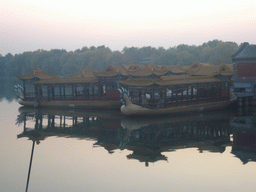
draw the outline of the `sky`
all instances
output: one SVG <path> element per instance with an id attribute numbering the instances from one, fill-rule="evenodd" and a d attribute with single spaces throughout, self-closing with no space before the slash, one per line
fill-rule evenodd
<path id="1" fill-rule="evenodd" d="M 196 0 L 192 1 L 182 0 L 177 1 L 163 0 L 154 1 L 136 0 L 123 1 L 117 0 L 95 0 L 91 1 L 69 0 L 70 1 L 62 0 L 0 0 L 0 53 L 3 57 L 6 53 L 19 54 L 28 51 L 35 51 L 39 49 L 49 50 L 54 49 L 64 49 L 68 51 L 74 51 L 83 47 L 98 46 L 104 45 L 113 51 L 117 50 L 121 51 L 125 47 L 136 47 L 151 46 L 156 48 L 163 47 L 166 49 L 182 44 L 193 45 L 197 46 L 209 41 L 216 39 L 224 41 L 230 41 L 238 43 L 248 42 L 251 44 L 256 44 L 256 0 L 222 0 L 208 1 Z"/>

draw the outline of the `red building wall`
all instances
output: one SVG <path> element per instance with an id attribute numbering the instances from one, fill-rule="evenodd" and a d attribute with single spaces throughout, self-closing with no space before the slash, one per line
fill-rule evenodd
<path id="1" fill-rule="evenodd" d="M 237 66 L 237 77 L 256 77 L 256 62 L 252 63 L 238 63 Z"/>

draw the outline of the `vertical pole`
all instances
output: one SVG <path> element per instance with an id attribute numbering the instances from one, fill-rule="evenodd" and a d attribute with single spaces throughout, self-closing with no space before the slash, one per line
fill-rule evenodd
<path id="1" fill-rule="evenodd" d="M 189 85 L 187 83 L 187 106 L 189 103 Z"/>
<path id="2" fill-rule="evenodd" d="M 40 85 L 40 101 L 43 97 L 43 85 Z"/>
<path id="3" fill-rule="evenodd" d="M 181 93 L 181 99 L 180 99 L 182 103 L 183 101 L 183 95 L 184 97 L 183 93 L 184 91 L 183 90 L 183 86 L 182 84 Z"/>
<path id="4" fill-rule="evenodd" d="M 43 116 L 40 112 L 39 116 L 40 115 L 39 117 L 40 119 L 39 129 L 42 130 L 43 126 Z"/>
<path id="5" fill-rule="evenodd" d="M 165 87 L 164 96 L 164 106 L 166 109 L 167 99 L 167 87 Z"/>
<path id="6" fill-rule="evenodd" d="M 178 105 L 178 86 L 176 84 L 176 108 Z"/>
<path id="7" fill-rule="evenodd" d="M 60 128 L 62 128 L 62 115 L 60 115 Z"/>
<path id="8" fill-rule="evenodd" d="M 66 92 L 65 94 L 65 83 L 63 86 L 63 95 L 65 101 Z"/>
<path id="9" fill-rule="evenodd" d="M 27 181 L 26 188 L 26 192 L 28 191 L 29 182 L 31 170 L 33 157 L 35 142 L 33 139 L 32 149 L 31 154 L 29 167 Z"/>
<path id="10" fill-rule="evenodd" d="M 52 119 L 51 128 L 55 128 L 55 115 L 52 115 Z"/>
<path id="11" fill-rule="evenodd" d="M 26 90 L 25 81 L 27 80 L 23 80 L 23 84 L 24 94 L 24 99 L 26 102 Z"/>
<path id="12" fill-rule="evenodd" d="M 192 84 L 191 86 L 191 101 L 193 101 L 194 93 L 194 88 Z"/>
<path id="13" fill-rule="evenodd" d="M 34 101 L 34 107 L 38 107 L 39 97 L 38 85 L 34 85 L 35 94 Z"/>
<path id="14" fill-rule="evenodd" d="M 216 99 L 219 100 L 219 83 L 216 83 Z"/>
<path id="15" fill-rule="evenodd" d="M 98 83 L 99 96 L 99 100 L 102 100 L 102 87 L 100 79 Z"/>
<path id="16" fill-rule="evenodd" d="M 72 83 L 72 97 L 74 101 L 74 85 Z"/>
<path id="17" fill-rule="evenodd" d="M 65 123 L 66 121 L 66 116 L 64 116 L 63 128 L 64 127 L 65 129 L 66 125 Z"/>
<path id="18" fill-rule="evenodd" d="M 59 86 L 59 90 L 60 94 L 59 97 L 61 101 L 62 99 L 62 93 L 61 84 Z"/>
<path id="19" fill-rule="evenodd" d="M 50 127 L 50 114 L 48 114 L 48 124 L 47 125 L 49 129 Z"/>
<path id="20" fill-rule="evenodd" d="M 196 101 L 198 105 L 199 102 L 199 84 L 197 84 L 197 90 Z"/>
<path id="21" fill-rule="evenodd" d="M 55 96 L 55 91 L 54 86 L 53 84 L 51 90 L 52 88 L 52 100 L 54 100 Z"/>
<path id="22" fill-rule="evenodd" d="M 84 90 L 84 95 L 85 99 L 88 99 L 87 91 L 87 87 L 89 87 L 85 85 Z"/>
<path id="23" fill-rule="evenodd" d="M 47 85 L 47 89 L 48 101 L 50 100 L 50 94 L 49 85 Z"/>
<path id="24" fill-rule="evenodd" d="M 35 101 L 37 101 L 38 95 L 38 90 L 37 85 L 34 85 L 35 95 Z"/>
<path id="25" fill-rule="evenodd" d="M 206 95 L 206 100 L 208 103 L 209 99 L 209 84 L 207 82 Z"/>
<path id="26" fill-rule="evenodd" d="M 25 113 L 24 125 L 23 130 L 25 133 L 26 131 L 26 123 L 27 117 L 27 113 Z"/>

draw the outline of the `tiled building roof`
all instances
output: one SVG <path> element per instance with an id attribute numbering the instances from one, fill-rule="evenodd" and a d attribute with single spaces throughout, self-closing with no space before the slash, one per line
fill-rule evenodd
<path id="1" fill-rule="evenodd" d="M 211 76 L 219 74 L 230 75 L 230 76 L 234 75 L 234 71 L 230 68 L 231 67 L 225 64 L 215 65 L 214 65 L 210 63 L 199 63 L 197 62 L 191 65 L 186 68 L 185 67 L 185 72 L 186 70 L 188 74 L 198 76 Z"/>
<path id="2" fill-rule="evenodd" d="M 91 70 L 87 68 L 87 69 L 82 70 L 78 73 L 73 75 L 70 75 L 69 78 L 81 78 L 88 77 L 93 78 L 96 76 L 94 75 L 95 71 L 93 70 Z"/>
<path id="3" fill-rule="evenodd" d="M 115 76 L 119 74 L 123 75 L 124 76 L 129 76 L 127 75 L 138 77 L 145 77 L 153 75 L 160 76 L 162 76 L 168 73 L 168 72 L 173 73 L 179 74 L 180 73 L 186 73 L 181 67 L 177 65 L 175 66 L 155 65 L 151 64 L 141 65 L 134 64 L 130 65 L 126 65 L 112 66 L 111 65 L 105 68 L 103 71 L 94 74 L 97 76 L 105 77 L 110 76 Z"/>
<path id="4" fill-rule="evenodd" d="M 122 66 L 114 66 L 111 65 L 107 66 L 104 70 L 100 72 L 97 72 L 93 73 L 97 76 L 102 77 L 113 77 L 118 75 L 119 74 L 120 74 L 124 76 L 129 75 L 126 73 L 126 69 L 125 67 L 121 65 Z"/>
<path id="5" fill-rule="evenodd" d="M 147 78 L 148 79 L 130 78 L 126 80 L 120 82 L 122 84 L 130 86 L 150 86 L 155 84 L 158 85 L 163 86 L 182 85 L 190 84 L 203 83 L 208 83 L 221 82 L 221 80 L 217 79 L 218 78 L 206 76 L 202 77 L 186 75 L 178 75 L 174 76 L 163 76 L 159 79 L 155 79 Z"/>
<path id="6" fill-rule="evenodd" d="M 67 84 L 74 83 L 72 84 L 79 83 L 97 83 L 98 81 L 99 80 L 95 77 L 82 77 L 84 78 L 79 77 L 75 78 L 66 77 L 62 77 L 60 78 L 48 79 L 44 79 L 38 80 L 38 81 L 34 83 L 37 84 Z"/>
<path id="7" fill-rule="evenodd" d="M 35 78 L 42 79 L 52 79 L 57 77 L 59 75 L 55 74 L 49 74 L 43 71 L 38 68 L 36 68 L 36 69 L 29 73 L 25 75 L 17 75 L 17 78 L 24 80 L 27 80 Z"/>
<path id="8" fill-rule="evenodd" d="M 234 62 L 238 61 L 242 61 L 245 60 L 245 61 L 250 60 L 256 60 L 256 45 L 251 45 L 248 43 L 243 43 L 240 47 L 238 51 L 232 55 L 232 61 Z"/>

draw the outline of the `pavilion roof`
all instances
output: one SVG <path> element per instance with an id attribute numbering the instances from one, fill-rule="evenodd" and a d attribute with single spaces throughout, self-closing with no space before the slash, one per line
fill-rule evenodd
<path id="1" fill-rule="evenodd" d="M 178 65 L 170 65 L 166 66 L 167 69 L 174 73 L 185 73 L 186 72 L 183 68 Z"/>
<path id="2" fill-rule="evenodd" d="M 98 78 L 94 77 L 72 77 L 74 78 L 66 77 L 59 77 L 61 78 L 47 79 L 43 79 L 36 82 L 34 83 L 37 84 L 68 84 L 75 83 L 73 84 L 78 83 L 96 83 L 98 82 Z"/>
<path id="3" fill-rule="evenodd" d="M 211 63 L 202 63 L 196 62 L 191 65 L 187 66 L 183 66 L 183 69 L 187 72 L 189 73 L 190 72 L 196 71 L 199 67 L 204 66 L 213 66 L 213 64 Z"/>
<path id="4" fill-rule="evenodd" d="M 82 70 L 76 74 L 70 75 L 69 78 L 81 78 L 88 77 L 93 78 L 96 76 L 94 75 L 95 71 L 94 70 L 90 70 L 89 68 Z"/>
<path id="5" fill-rule="evenodd" d="M 153 85 L 166 86 L 188 84 L 207 83 L 221 82 L 221 80 L 211 76 L 199 76 L 181 75 L 177 75 L 173 76 L 163 76 L 159 79 L 146 78 L 144 79 L 134 78 L 130 78 L 120 82 L 121 84 L 131 86 L 149 86 Z"/>
<path id="6" fill-rule="evenodd" d="M 127 70 L 127 68 L 123 65 L 119 65 L 117 66 L 113 66 L 113 67 L 118 73 L 124 75 L 122 76 L 127 76 L 128 75 Z"/>
<path id="7" fill-rule="evenodd" d="M 180 75 L 182 76 L 181 78 L 173 79 L 164 79 L 158 83 L 160 86 L 177 85 L 193 84 L 208 83 L 213 83 L 220 82 L 222 81 L 214 77 L 210 76 L 192 76 Z"/>
<path id="8" fill-rule="evenodd" d="M 17 75 L 17 78 L 24 80 L 27 80 L 35 78 L 42 79 L 52 79 L 57 77 L 59 75 L 57 74 L 49 74 L 43 71 L 38 68 L 36 68 L 36 69 L 29 73 L 25 75 Z"/>
<path id="9" fill-rule="evenodd" d="M 146 77 L 152 75 L 162 76 L 169 72 L 169 71 L 173 73 L 185 73 L 185 72 L 181 67 L 177 65 L 173 66 L 158 65 L 149 64 L 141 65 L 136 64 L 126 65 L 122 64 L 124 65 L 114 66 L 110 65 L 106 67 L 103 71 L 93 73 L 97 76 L 104 77 L 112 77 L 117 75 L 120 74 L 124 76 L 128 76 L 128 75 L 140 77 Z"/>
<path id="10" fill-rule="evenodd" d="M 123 65 L 126 69 L 130 71 L 139 69 L 140 67 L 140 65 L 136 64 L 133 64 L 129 65 Z"/>
<path id="11" fill-rule="evenodd" d="M 234 69 L 234 65 L 232 64 L 224 64 L 232 70 Z"/>
<path id="12" fill-rule="evenodd" d="M 225 64 L 216 65 L 210 64 L 206 64 L 194 63 L 194 64 L 189 67 L 191 68 L 187 68 L 184 70 L 186 70 L 188 74 L 198 76 L 211 76 L 223 73 L 223 74 L 232 76 L 233 74 L 234 76 L 234 71 L 228 66 Z"/>
<path id="13" fill-rule="evenodd" d="M 93 73 L 97 76 L 102 77 L 113 77 L 119 74 L 126 76 L 127 75 L 125 67 L 121 65 L 122 66 L 114 66 L 111 65 L 107 66 L 104 70 L 100 72 L 97 72 Z"/>
<path id="14" fill-rule="evenodd" d="M 153 74 L 154 74 L 154 68 L 152 66 L 148 65 L 140 65 L 142 66 L 138 66 L 140 67 L 134 70 L 128 70 L 128 74 L 134 76 L 142 76 L 146 77 L 144 76 L 149 76 Z"/>
<path id="15" fill-rule="evenodd" d="M 140 65 L 138 66 L 140 67 L 135 70 L 128 70 L 128 74 L 134 76 L 148 76 L 153 75 L 153 74 L 158 76 L 162 76 L 169 72 L 176 73 L 185 73 L 185 72 L 180 66 L 176 65 L 172 65 L 168 66 L 164 65 L 159 65 L 147 64 L 145 65 Z"/>

